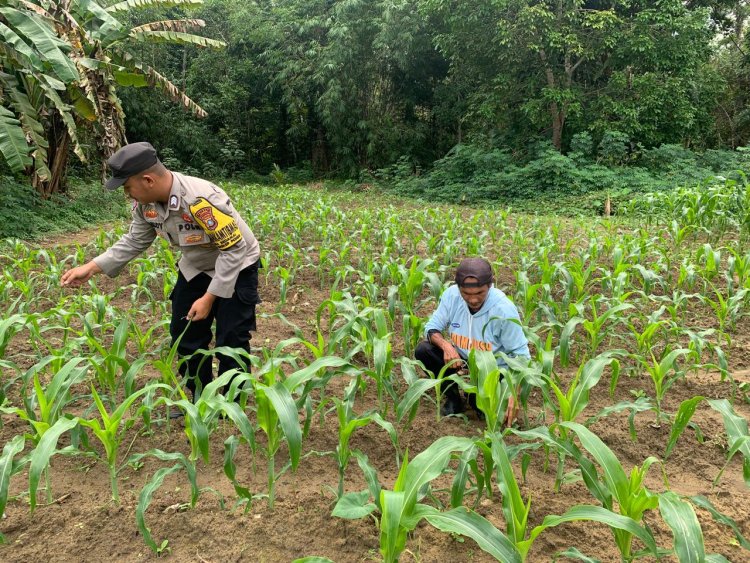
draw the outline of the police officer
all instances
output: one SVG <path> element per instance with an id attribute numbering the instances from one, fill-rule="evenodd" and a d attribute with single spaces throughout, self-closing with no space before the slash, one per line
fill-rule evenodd
<path id="1" fill-rule="evenodd" d="M 61 279 L 62 286 L 79 286 L 101 271 L 111 277 L 117 276 L 127 263 L 148 248 L 157 236 L 162 237 L 181 252 L 178 279 L 171 295 L 172 313 L 170 332 L 173 342 L 187 329 L 178 346 L 179 356 L 189 356 L 200 349 L 207 349 L 212 339 L 212 322 L 216 319 L 216 346 L 228 346 L 249 351 L 250 331 L 256 329 L 255 307 L 259 300 L 257 288 L 260 250 L 257 240 L 224 191 L 208 181 L 170 171 L 159 160 L 153 146 L 145 141 L 123 146 L 107 161 L 113 176 L 106 183 L 106 189 L 113 190 L 123 186 L 126 195 L 132 199 L 132 220 L 129 231 L 109 249 L 89 262 L 65 272 Z M 211 361 L 199 355 L 181 363 L 180 374 L 188 377 L 187 384 L 195 399 L 200 390 L 212 380 Z M 219 374 L 238 366 L 230 357 L 219 355 Z"/>

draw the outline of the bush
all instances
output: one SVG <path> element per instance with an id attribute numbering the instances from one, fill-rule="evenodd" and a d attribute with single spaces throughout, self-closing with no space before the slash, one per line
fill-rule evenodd
<path id="1" fill-rule="evenodd" d="M 3 195 L 3 205 L 0 209 L 0 238 L 36 239 L 53 233 L 77 230 L 106 221 L 128 218 L 128 208 L 122 191 L 107 191 L 99 184 L 80 184 L 72 186 L 69 194 L 56 196 L 48 200 L 42 199 L 30 186 L 22 184 L 9 177 L 0 177 L 0 189 Z"/>
<path id="2" fill-rule="evenodd" d="M 443 158 L 435 162 L 431 169 L 423 173 L 407 158 L 402 158 L 390 167 L 374 172 L 370 176 L 377 184 L 398 194 L 427 200 L 454 203 L 509 203 L 516 207 L 544 209 L 543 201 L 566 213 L 596 213 L 608 193 L 620 199 L 628 194 L 670 190 L 678 186 L 699 184 L 718 174 L 735 180 L 740 174 L 734 170 L 750 171 L 750 151 L 711 151 L 696 153 L 677 145 L 667 145 L 642 151 L 638 164 L 613 165 L 636 157 L 629 153 L 625 135 L 611 130 L 598 146 L 599 157 L 612 164 L 596 163 L 585 156 L 594 146 L 588 133 L 575 135 L 570 147 L 576 150 L 567 156 L 553 149 L 549 143 L 535 143 L 530 161 L 523 161 L 500 149 L 468 145 L 457 145 Z M 581 203 L 576 207 L 575 198 Z"/>
<path id="3" fill-rule="evenodd" d="M 610 165 L 620 165 L 625 163 L 627 159 L 628 153 L 629 138 L 625 133 L 618 131 L 614 131 L 610 130 L 605 132 L 598 146 L 598 153 L 599 159 Z"/>

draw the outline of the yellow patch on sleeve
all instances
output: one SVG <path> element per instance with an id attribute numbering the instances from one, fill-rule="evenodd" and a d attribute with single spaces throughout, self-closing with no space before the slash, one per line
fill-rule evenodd
<path id="1" fill-rule="evenodd" d="M 243 239 L 238 224 L 233 218 L 212 205 L 209 201 L 204 198 L 200 197 L 189 208 L 191 213 L 196 221 L 220 250 L 225 250 L 233 246 Z"/>

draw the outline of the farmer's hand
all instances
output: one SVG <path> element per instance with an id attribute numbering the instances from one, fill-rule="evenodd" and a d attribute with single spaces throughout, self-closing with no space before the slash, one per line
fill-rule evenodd
<path id="1" fill-rule="evenodd" d="M 512 427 L 516 420 L 518 412 L 518 406 L 515 402 L 515 398 L 511 395 L 508 400 L 507 410 L 503 419 L 503 426 L 508 428 Z"/>
<path id="2" fill-rule="evenodd" d="M 454 368 L 460 368 L 462 360 L 452 343 L 443 337 L 443 335 L 438 332 L 433 332 L 430 336 L 431 343 L 440 348 L 443 352 L 443 357 L 445 365 Z"/>
<path id="3" fill-rule="evenodd" d="M 93 261 L 91 261 L 83 265 L 70 269 L 63 274 L 61 278 L 61 285 L 64 287 L 77 287 L 88 281 L 95 274 L 102 272 L 101 268 Z"/>
<path id="4" fill-rule="evenodd" d="M 444 356 L 444 363 L 452 368 L 456 368 L 460 369 L 463 364 L 463 360 L 453 346 L 449 346 L 443 350 Z"/>
<path id="5" fill-rule="evenodd" d="M 214 294 L 206 293 L 204 296 L 196 300 L 191 307 L 186 317 L 189 321 L 199 321 L 207 318 L 211 310 L 216 297 Z"/>

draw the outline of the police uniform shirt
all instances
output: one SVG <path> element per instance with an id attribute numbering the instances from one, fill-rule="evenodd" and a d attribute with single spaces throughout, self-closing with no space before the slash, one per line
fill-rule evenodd
<path id="1" fill-rule="evenodd" d="M 219 297 L 230 298 L 233 294 L 236 281 L 240 271 L 258 260 L 261 254 L 257 239 L 233 206 L 229 197 L 222 189 L 205 180 L 173 172 L 173 182 L 167 203 L 140 204 L 134 201 L 130 231 L 105 252 L 93 260 L 110 277 L 117 276 L 127 263 L 149 247 L 157 235 L 163 237 L 182 254 L 178 266 L 185 278 L 189 281 L 202 272 L 212 277 L 208 292 Z"/>

